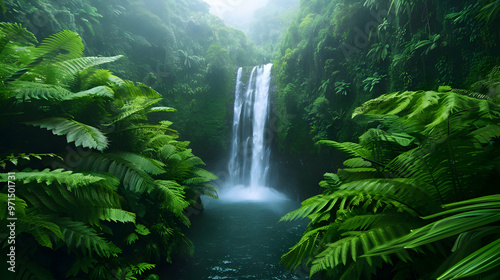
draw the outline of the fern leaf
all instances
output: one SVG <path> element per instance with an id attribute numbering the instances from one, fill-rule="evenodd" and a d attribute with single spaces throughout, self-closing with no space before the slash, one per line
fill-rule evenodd
<path id="1" fill-rule="evenodd" d="M 283 264 L 286 268 L 293 269 L 301 265 L 302 261 L 312 256 L 312 253 L 317 244 L 320 239 L 320 235 L 329 229 L 333 226 L 333 224 L 314 229 L 306 232 L 298 242 L 286 253 L 281 257 L 280 264 Z"/>
<path id="2" fill-rule="evenodd" d="M 130 245 L 136 242 L 139 238 L 137 234 L 136 233 L 133 233 L 129 234 L 126 238 L 126 240 L 125 240 L 128 245 Z"/>
<path id="3" fill-rule="evenodd" d="M 302 202 L 302 206 L 298 209 L 284 215 L 279 221 L 291 221 L 306 217 L 314 213 L 327 212 L 331 210 L 339 198 L 332 195 L 318 195 L 305 200 Z"/>
<path id="4" fill-rule="evenodd" d="M 373 168 L 347 168 L 343 169 L 339 169 L 337 173 L 340 178 L 345 182 L 350 182 L 360 180 L 368 179 L 372 178 L 376 178 L 378 173 L 379 173 L 377 169 Z"/>
<path id="5" fill-rule="evenodd" d="M 101 220 L 126 223 L 129 222 L 135 223 L 136 214 L 132 212 L 126 211 L 121 209 L 113 208 L 97 208 L 100 212 L 98 216 Z"/>
<path id="6" fill-rule="evenodd" d="M 105 155 L 91 154 L 82 159 L 79 168 L 101 173 L 107 172 L 113 175 L 120 180 L 126 189 L 139 194 L 143 193 L 145 190 L 154 185 L 154 181 L 148 173 L 144 171 L 142 167 L 138 165 L 119 154 L 110 153 Z M 130 154 L 126 155 L 130 157 Z"/>
<path id="7" fill-rule="evenodd" d="M 389 241 L 392 237 L 398 237 L 408 232 L 408 225 L 398 225 L 394 226 L 389 226 L 379 227 L 365 231 L 350 231 L 342 234 L 343 238 L 337 241 L 327 244 L 325 249 L 317 255 L 311 266 L 311 275 L 323 270 L 330 270 L 340 265 L 347 265 L 349 256 L 355 263 L 365 260 L 372 267 L 381 260 L 377 259 L 372 259 L 372 257 L 365 255 L 371 248 Z M 397 256 L 402 260 L 406 261 L 410 259 L 409 253 L 403 251 Z M 379 255 L 384 262 L 391 262 L 391 260 L 387 254 Z"/>
<path id="8" fill-rule="evenodd" d="M 87 90 L 76 93 L 72 93 L 67 95 L 62 98 L 62 100 L 73 100 L 81 98 L 90 97 L 100 97 L 112 99 L 114 97 L 113 92 L 110 87 L 102 86 L 98 86 Z"/>
<path id="9" fill-rule="evenodd" d="M 328 140 L 321 140 L 316 143 L 316 145 L 323 145 L 336 148 L 337 149 L 345 152 L 352 156 L 357 157 L 370 158 L 371 153 L 361 145 L 356 143 L 346 142 L 342 142 L 342 143 L 334 141 Z"/>
<path id="10" fill-rule="evenodd" d="M 168 205 L 168 209 L 174 213 L 178 216 L 184 219 L 184 221 L 188 219 L 182 213 L 185 208 L 189 206 L 189 202 L 186 201 L 184 196 L 185 192 L 183 187 L 174 181 L 158 180 L 155 181 L 156 189 L 160 199 L 164 201 Z"/>
<path id="11" fill-rule="evenodd" d="M 165 172 L 164 167 L 165 169 L 165 164 L 161 162 L 151 158 L 137 154 L 133 153 L 123 152 L 117 152 L 119 153 L 115 153 L 115 154 L 123 159 L 133 163 L 149 174 L 156 175 L 164 174 Z"/>
<path id="12" fill-rule="evenodd" d="M 150 109 L 147 113 L 158 112 L 176 112 L 177 110 L 173 108 L 169 107 L 154 107 Z"/>
<path id="13" fill-rule="evenodd" d="M 36 48 L 36 53 L 39 57 L 43 57 L 48 60 L 63 61 L 77 58 L 81 57 L 83 53 L 84 47 L 81 37 L 76 33 L 72 31 L 68 30 L 63 30 L 43 40 L 41 44 Z"/>
<path id="14" fill-rule="evenodd" d="M 324 180 L 319 183 L 320 186 L 327 189 L 334 190 L 334 191 L 338 189 L 338 188 L 341 184 L 342 183 L 338 175 L 334 173 L 326 173 L 322 176 L 324 176 Z"/>
<path id="15" fill-rule="evenodd" d="M 113 62 L 123 57 L 123 55 L 119 55 L 111 57 L 79 57 L 72 59 L 59 62 L 56 66 L 60 68 L 65 75 L 74 75 L 83 70 L 89 68 L 103 64 Z"/>
<path id="16" fill-rule="evenodd" d="M 145 236 L 150 234 L 151 233 L 149 229 L 145 226 L 141 224 L 136 224 L 136 228 L 135 231 L 139 234 Z"/>
<path id="17" fill-rule="evenodd" d="M 437 92 L 431 91 L 425 91 L 418 99 L 416 105 L 412 110 L 412 112 L 406 117 L 408 118 L 412 118 L 422 113 L 428 108 L 434 105 L 438 104 L 440 98 Z"/>
<path id="18" fill-rule="evenodd" d="M 348 167 L 352 168 L 365 167 L 371 167 L 372 165 L 372 163 L 362 158 L 358 157 L 354 158 L 352 158 L 345 161 L 344 162 L 343 164 Z"/>
<path id="19" fill-rule="evenodd" d="M 429 200 L 427 193 L 420 189 L 414 180 L 410 179 L 369 179 L 365 180 L 362 180 L 346 183 L 341 186 L 339 189 L 359 192 L 367 194 L 379 196 L 389 200 L 393 200 L 411 207 L 412 208 L 425 205 Z"/>
<path id="20" fill-rule="evenodd" d="M 160 99 L 163 97 L 159 93 L 155 91 L 151 88 L 141 83 L 137 83 L 137 85 L 130 81 L 125 80 L 123 86 L 119 89 L 121 90 L 117 91 L 118 95 L 119 96 L 124 99 L 129 99 L 131 100 L 139 98 L 140 99 L 150 99 L 148 100 L 155 99 Z"/>
<path id="21" fill-rule="evenodd" d="M 448 119 L 453 112 L 455 112 L 465 104 L 463 96 L 458 94 L 454 92 L 445 92 L 446 96 L 443 101 L 443 102 L 439 108 L 435 113 L 433 121 L 426 126 L 426 132 L 428 132 L 435 128 L 439 125 L 448 120 Z"/>
<path id="22" fill-rule="evenodd" d="M 68 190 L 82 186 L 87 186 L 105 180 L 104 178 L 80 173 L 75 173 L 71 171 L 65 171 L 62 169 L 52 170 L 46 169 L 41 171 L 35 170 L 27 169 L 22 172 L 16 172 L 16 177 L 15 181 L 20 181 L 26 184 L 30 183 L 35 182 L 39 184 L 43 183 L 49 185 L 56 183 L 67 186 Z M 8 174 L 0 174 L 0 182 L 8 182 Z"/>
<path id="23" fill-rule="evenodd" d="M 66 135 L 67 143 L 75 142 L 75 146 L 81 146 L 85 148 L 98 149 L 96 150 L 103 151 L 109 146 L 109 142 L 106 136 L 98 129 L 73 120 L 61 118 L 50 118 L 37 121 L 26 122 L 26 124 L 37 126 L 41 128 L 46 128 L 47 130 L 51 130 L 54 135 Z"/>
<path id="24" fill-rule="evenodd" d="M 9 162 L 17 166 L 20 160 L 30 161 L 34 159 L 35 158 L 39 160 L 42 160 L 42 158 L 47 157 L 55 158 L 56 159 L 62 160 L 64 159 L 55 154 L 50 154 L 52 153 L 46 154 L 39 154 L 31 153 L 27 154 L 25 153 L 21 153 L 19 154 L 11 154 L 10 156 L 6 156 L 4 159 L 0 160 L 0 167 L 6 168 L 7 163 Z"/>
<path id="25" fill-rule="evenodd" d="M 23 81 L 17 81 L 10 83 L 10 89 L 15 93 L 14 97 L 15 97 L 18 103 L 24 102 L 32 100 L 38 100 L 59 101 L 72 94 L 72 92 L 60 86 L 35 82 Z"/>
<path id="26" fill-rule="evenodd" d="M 471 133 L 471 134 L 478 142 L 482 144 L 486 144 L 490 142 L 493 138 L 497 138 L 500 137 L 500 126 L 496 125 L 490 125 L 483 127 L 476 130 Z"/>
<path id="27" fill-rule="evenodd" d="M 108 126 L 124 120 L 137 113 L 145 111 L 147 108 L 160 101 L 162 99 L 152 99 L 140 98 L 138 97 L 129 102 L 123 106 L 120 110 L 121 111 L 108 125 L 107 123 Z"/>
<path id="28" fill-rule="evenodd" d="M 132 267 L 132 272 L 135 274 L 142 275 L 145 271 L 150 270 L 155 268 L 156 266 L 155 264 L 145 263 L 140 263 Z"/>
<path id="29" fill-rule="evenodd" d="M 192 171 L 196 176 L 204 178 L 208 181 L 206 182 L 219 179 L 218 177 L 211 172 L 201 168 L 196 168 Z"/>
<path id="30" fill-rule="evenodd" d="M 450 204 L 453 205 L 466 205 L 455 209 L 450 210 L 426 217 L 424 218 L 433 218 L 439 216 L 457 213 L 446 217 L 422 227 L 414 230 L 409 234 L 388 244 L 375 249 L 372 253 L 385 252 L 393 250 L 397 250 L 403 248 L 415 248 L 421 246 L 459 234 L 477 228 L 490 224 L 498 223 L 500 220 L 500 205 L 497 194 L 496 196 L 483 197 L 462 202 L 459 204 Z"/>
<path id="31" fill-rule="evenodd" d="M 61 219 L 53 221 L 59 226 L 64 237 L 64 244 L 71 250 L 78 250 L 86 256 L 92 256 L 92 252 L 100 256 L 107 258 L 113 256 L 118 256 L 116 255 L 122 251 L 112 243 L 99 236 L 95 230 L 80 222 L 67 219 Z"/>
<path id="32" fill-rule="evenodd" d="M 469 255 L 456 264 L 451 267 L 445 272 L 436 279 L 440 280 L 448 280 L 469 277 L 475 276 L 482 273 L 492 270 L 500 266 L 500 239 L 497 239 L 492 242 Z"/>

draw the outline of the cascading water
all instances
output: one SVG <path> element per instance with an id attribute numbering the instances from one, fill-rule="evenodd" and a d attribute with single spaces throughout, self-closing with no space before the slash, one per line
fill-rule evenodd
<path id="1" fill-rule="evenodd" d="M 284 199 L 283 195 L 272 189 L 267 186 L 270 161 L 270 147 L 265 138 L 266 129 L 266 125 L 268 118 L 269 106 L 268 106 L 272 64 L 253 67 L 247 86 L 244 84 L 242 75 L 243 69 L 238 69 L 237 82 L 235 92 L 235 97 L 231 153 L 228 167 L 229 173 L 229 181 L 225 192 L 221 193 L 221 197 L 230 200 L 261 200 Z"/>
<path id="2" fill-rule="evenodd" d="M 298 203 L 288 199 L 283 195 L 268 187 L 269 166 L 271 161 L 268 128 L 269 111 L 268 103 L 272 64 L 254 67 L 247 83 L 241 68 L 238 72 L 234 109 L 233 135 L 228 166 L 230 174 L 225 186 L 220 189 L 219 200 L 204 200 L 205 209 L 202 215 L 192 218 L 197 219 L 187 233 L 188 237 L 196 244 L 195 258 L 179 267 L 172 267 L 161 273 L 169 279 L 185 280 L 200 279 L 232 279 L 236 280 L 253 279 L 308 279 L 308 271 L 297 270 L 298 273 L 287 271 L 278 264 L 281 255 L 299 239 L 307 222 L 297 221 L 286 223 L 278 223 L 279 219 L 286 213 L 298 207 Z"/>

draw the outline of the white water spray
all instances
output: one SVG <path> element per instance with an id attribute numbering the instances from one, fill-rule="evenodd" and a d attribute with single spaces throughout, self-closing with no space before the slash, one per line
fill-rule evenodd
<path id="1" fill-rule="evenodd" d="M 251 73 L 250 78 L 246 87 L 242 80 L 242 67 L 238 71 L 235 93 L 235 97 L 231 154 L 228 167 L 229 173 L 229 180 L 228 185 L 224 191 L 220 195 L 223 200 L 265 200 L 286 199 L 284 195 L 268 187 L 267 183 L 270 161 L 270 148 L 265 138 L 266 130 L 266 125 L 268 118 L 269 106 L 268 106 L 272 64 L 254 67 Z"/>

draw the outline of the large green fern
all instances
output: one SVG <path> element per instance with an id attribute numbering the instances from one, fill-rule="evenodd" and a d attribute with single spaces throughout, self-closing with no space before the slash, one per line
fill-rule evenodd
<path id="1" fill-rule="evenodd" d="M 442 206 L 450 209 L 424 218 L 426 219 L 442 218 L 412 231 L 411 233 L 400 238 L 374 248 L 369 252 L 371 256 L 390 253 L 404 249 L 420 247 L 424 245 L 458 235 L 455 245 L 453 254 L 441 269 L 442 273 L 437 279 L 455 279 L 474 276 L 479 274 L 495 276 L 495 268 L 500 266 L 500 228 L 496 225 L 500 220 L 500 195 L 491 195 Z M 488 241 L 479 242 L 475 239 Z"/>
<path id="2" fill-rule="evenodd" d="M 290 220 L 308 217 L 311 221 L 302 239 L 282 257 L 282 263 L 291 268 L 298 266 L 305 260 L 311 265 L 311 274 L 322 273 L 335 279 L 371 279 L 384 262 L 399 268 L 406 266 L 411 271 L 426 264 L 426 271 L 435 270 L 436 277 L 447 279 L 470 276 L 486 272 L 490 273 L 498 263 L 498 256 L 492 253 L 499 248 L 495 242 L 483 248 L 477 238 L 499 234 L 494 225 L 498 216 L 496 206 L 479 199 L 474 206 L 459 207 L 456 211 L 467 211 L 435 222 L 429 221 L 437 216 L 423 216 L 438 212 L 442 203 L 452 202 L 494 191 L 490 186 L 500 159 L 499 151 L 495 148 L 499 138 L 500 107 L 491 100 L 462 94 L 458 92 L 406 91 L 383 95 L 364 104 L 354 112 L 353 117 L 364 122 L 381 123 L 377 129 L 370 129 L 359 137 L 359 143 L 342 143 L 322 139 L 318 144 L 335 148 L 345 152 L 350 157 L 343 163 L 347 168 L 339 169 L 337 174 L 327 173 L 320 185 L 326 190 L 321 194 L 305 200 L 300 208 L 285 215 L 281 220 Z M 456 247 L 462 246 L 462 251 L 452 254 L 442 266 L 428 261 L 443 258 L 444 248 L 450 249 L 446 239 L 460 234 Z M 476 247 L 463 245 L 464 240 L 472 240 Z M 450 215 L 458 212 L 446 211 L 438 216 Z M 410 228 L 421 228 L 410 233 Z M 426 255 L 422 258 L 414 252 Z M 411 259 L 411 264 L 403 264 Z M 422 275 L 414 277 L 429 277 Z"/>
<path id="3" fill-rule="evenodd" d="M 26 124 L 37 126 L 41 128 L 45 128 L 52 131 L 53 134 L 58 135 L 66 135 L 67 143 L 75 142 L 75 146 L 81 146 L 85 148 L 98 149 L 96 150 L 103 151 L 109 146 L 109 142 L 106 136 L 97 128 L 72 120 L 61 118 L 50 118 L 37 121 L 26 122 Z"/>

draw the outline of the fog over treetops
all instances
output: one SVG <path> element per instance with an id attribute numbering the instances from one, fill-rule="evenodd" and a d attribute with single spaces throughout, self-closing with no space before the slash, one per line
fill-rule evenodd
<path id="1" fill-rule="evenodd" d="M 265 7 L 267 12 L 270 9 L 275 10 L 281 13 L 286 9 L 298 4 L 300 0 L 255 0 L 251 1 L 245 0 L 203 0 L 210 5 L 210 11 L 217 16 L 224 20 L 225 23 L 229 25 L 240 29 L 248 33 L 252 21 L 256 16 L 256 12 Z"/>

